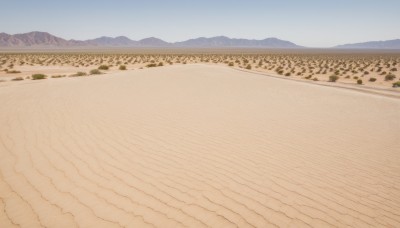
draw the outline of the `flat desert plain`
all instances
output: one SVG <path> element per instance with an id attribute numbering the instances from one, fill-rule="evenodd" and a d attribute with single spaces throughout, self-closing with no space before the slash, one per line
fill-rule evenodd
<path id="1" fill-rule="evenodd" d="M 400 227 L 400 98 L 276 78 L 237 70 L 223 66 L 187 64 L 119 72 L 96 76 L 1 83 L 0 91 L 0 227 L 274 227 Z"/>

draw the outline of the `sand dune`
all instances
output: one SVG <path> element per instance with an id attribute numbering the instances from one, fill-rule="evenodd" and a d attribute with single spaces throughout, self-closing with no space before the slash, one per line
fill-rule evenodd
<path id="1" fill-rule="evenodd" d="M 37 81 L 31 81 L 27 84 L 11 83 L 0 88 L 0 227 L 76 227 L 309 227 L 400 227 L 400 118 L 400 99 L 262 76 L 217 66 L 186 65 L 131 71 L 98 76 Z"/>

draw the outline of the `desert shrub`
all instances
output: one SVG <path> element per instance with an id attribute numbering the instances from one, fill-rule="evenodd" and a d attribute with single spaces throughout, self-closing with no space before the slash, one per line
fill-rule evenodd
<path id="1" fill-rule="evenodd" d="M 284 75 L 286 76 L 291 76 L 291 73 L 289 72 Z"/>
<path id="2" fill-rule="evenodd" d="M 17 77 L 11 80 L 14 81 L 20 81 L 25 79 L 22 77 Z"/>
<path id="3" fill-rule="evenodd" d="M 127 70 L 126 66 L 124 65 L 120 65 L 119 68 L 119 70 Z"/>
<path id="4" fill-rule="evenodd" d="M 234 63 L 233 62 L 229 62 L 228 66 L 234 66 Z"/>
<path id="5" fill-rule="evenodd" d="M 153 63 L 149 63 L 151 64 L 147 64 L 146 67 L 150 68 L 151 67 L 157 67 L 157 64 Z"/>
<path id="6" fill-rule="evenodd" d="M 357 84 L 362 85 L 363 83 L 364 82 L 360 79 L 358 79 L 357 82 Z"/>
<path id="7" fill-rule="evenodd" d="M 78 72 L 74 75 L 79 76 L 85 76 L 88 74 L 85 72 Z"/>
<path id="8" fill-rule="evenodd" d="M 97 69 L 94 69 L 90 70 L 89 74 L 90 72 L 90 75 L 96 75 L 101 74 L 101 71 Z"/>
<path id="9" fill-rule="evenodd" d="M 315 81 L 319 81 L 318 78 L 314 78 L 311 80 Z"/>
<path id="10" fill-rule="evenodd" d="M 109 68 L 110 67 L 106 65 L 102 65 L 97 68 L 100 70 L 108 70 Z"/>
<path id="11" fill-rule="evenodd" d="M 159 62 L 158 66 L 164 66 L 163 62 Z M 186 63 L 187 62 L 183 63 L 186 64 Z"/>
<path id="12" fill-rule="evenodd" d="M 393 87 L 396 88 L 400 87 L 400 81 L 393 83 Z"/>
<path id="13" fill-rule="evenodd" d="M 14 74 L 21 73 L 21 71 L 13 70 L 11 71 L 5 71 L 9 74 Z"/>
<path id="14" fill-rule="evenodd" d="M 38 80 L 45 79 L 48 77 L 46 75 L 42 74 L 34 74 L 31 76 L 32 80 Z"/>
<path id="15" fill-rule="evenodd" d="M 329 82 L 335 82 L 340 78 L 336 75 L 333 75 L 329 76 Z"/>
<path id="16" fill-rule="evenodd" d="M 251 70 L 252 68 L 250 64 L 249 63 L 246 67 L 247 70 Z"/>
<path id="17" fill-rule="evenodd" d="M 396 76 L 392 74 L 389 74 L 385 76 L 385 81 L 391 81 L 395 79 L 396 77 Z"/>
<path id="18" fill-rule="evenodd" d="M 85 72 L 77 72 L 77 73 L 70 76 L 71 77 L 76 77 L 85 76 L 88 74 Z"/>
<path id="19" fill-rule="evenodd" d="M 369 79 L 370 82 L 374 82 L 378 79 L 372 77 L 372 78 Z"/>
<path id="20" fill-rule="evenodd" d="M 51 78 L 61 78 L 66 76 L 64 75 L 55 75 L 51 76 Z"/>
<path id="21" fill-rule="evenodd" d="M 396 69 L 398 68 L 392 68 L 391 71 L 393 71 L 393 72 L 398 70 Z"/>

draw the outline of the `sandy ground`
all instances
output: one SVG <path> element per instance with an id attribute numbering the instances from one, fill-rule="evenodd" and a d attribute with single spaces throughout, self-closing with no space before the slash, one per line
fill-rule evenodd
<path id="1" fill-rule="evenodd" d="M 268 77 L 217 66 L 186 65 L 156 68 L 86 77 L 17 82 L 4 84 L 0 89 L 0 227 L 22 226 L 27 227 L 112 227 L 116 226 L 135 227 L 308 227 L 400 227 L 400 118 L 400 99 L 349 90 Z"/>

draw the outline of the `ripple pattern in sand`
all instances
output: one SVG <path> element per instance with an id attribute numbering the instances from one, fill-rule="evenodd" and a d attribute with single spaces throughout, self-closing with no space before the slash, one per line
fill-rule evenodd
<path id="1" fill-rule="evenodd" d="M 94 77 L 46 81 L 18 86 L 11 85 L 0 89 L 0 227 L 400 227 L 400 151 L 398 145 L 400 137 L 400 101 L 396 99 L 260 76 L 216 66 L 196 66 L 175 66 Z"/>

